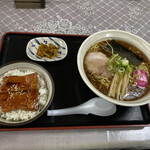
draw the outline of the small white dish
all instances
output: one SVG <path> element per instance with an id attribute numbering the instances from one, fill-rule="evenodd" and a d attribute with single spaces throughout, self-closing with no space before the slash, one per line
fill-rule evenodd
<path id="1" fill-rule="evenodd" d="M 38 38 L 34 38 L 29 41 L 26 48 L 26 53 L 29 58 L 35 61 L 41 61 L 45 62 L 58 61 L 63 59 L 67 56 L 68 50 L 68 49 L 67 45 L 65 41 L 59 38 L 53 37 L 36 37 Z M 51 43 L 56 46 L 60 46 L 59 50 L 58 51 L 58 55 L 52 59 L 51 59 L 47 57 L 40 58 L 42 57 L 40 57 L 36 54 L 39 46 L 40 44 L 41 43 L 48 45 Z"/>

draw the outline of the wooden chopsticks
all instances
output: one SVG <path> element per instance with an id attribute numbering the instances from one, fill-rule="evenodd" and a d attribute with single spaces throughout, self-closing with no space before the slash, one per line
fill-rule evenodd
<path id="1" fill-rule="evenodd" d="M 14 0 L 14 1 L 16 8 L 45 8 L 45 0 Z"/>

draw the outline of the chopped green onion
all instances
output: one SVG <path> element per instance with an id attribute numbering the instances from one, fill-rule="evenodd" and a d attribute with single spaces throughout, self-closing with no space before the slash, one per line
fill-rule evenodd
<path id="1" fill-rule="evenodd" d="M 125 68 L 124 67 L 120 67 L 118 71 L 118 72 L 122 74 L 123 73 L 125 72 Z"/>
<path id="2" fill-rule="evenodd" d="M 129 65 L 129 60 L 125 59 L 122 60 L 122 65 L 125 66 Z"/>
<path id="3" fill-rule="evenodd" d="M 108 70 L 112 72 L 113 73 L 117 73 L 118 72 L 120 74 L 124 74 L 125 72 L 130 73 L 131 73 L 135 70 L 133 69 L 136 67 L 128 62 L 130 61 L 125 58 L 123 58 L 117 54 L 112 54 L 112 55 L 109 61 L 108 66 Z"/>

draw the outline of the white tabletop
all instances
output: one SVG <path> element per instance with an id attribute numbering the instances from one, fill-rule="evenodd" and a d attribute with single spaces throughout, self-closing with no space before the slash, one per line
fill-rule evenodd
<path id="1" fill-rule="evenodd" d="M 89 35 L 95 32 L 107 29 L 118 29 L 128 31 L 137 35 L 143 38 L 150 43 L 150 0 L 135 1 L 133 0 L 74 0 L 46 0 L 46 9 L 16 9 L 14 6 L 13 0 L 1 0 L 0 3 L 0 39 L 4 33 L 12 31 L 15 32 L 24 32 L 51 33 L 68 34 Z M 138 128 L 117 128 L 95 129 L 84 129 L 62 130 L 49 130 L 27 131 L 4 131 L 0 132 L 0 149 L 3 150 L 15 149 L 16 150 L 32 150 L 36 149 L 43 150 L 50 150 L 61 149 L 59 150 L 67 149 L 71 150 L 76 149 L 103 149 L 114 148 L 118 149 L 123 148 L 132 148 L 139 149 L 150 148 L 150 127 Z"/>
<path id="2" fill-rule="evenodd" d="M 117 149 L 124 148 L 145 149 L 150 147 L 150 133 L 149 135 L 150 127 L 146 127 L 142 129 L 138 128 L 131 128 L 103 129 L 93 129 L 71 130 L 55 130 L 33 131 L 18 131 L 4 132 L 0 132 L 0 140 L 1 150 L 8 150 L 12 149 L 19 150 L 32 150 L 36 149 L 41 150 L 59 150 L 57 149 L 64 150 L 75 150 L 84 149 L 88 150 L 95 149 L 93 150 L 100 149 L 110 149 L 114 148 Z"/>

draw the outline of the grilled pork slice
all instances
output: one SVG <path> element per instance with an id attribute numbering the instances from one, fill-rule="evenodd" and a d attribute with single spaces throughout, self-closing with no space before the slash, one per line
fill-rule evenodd
<path id="1" fill-rule="evenodd" d="M 0 88 L 0 93 L 12 92 L 19 91 L 34 90 L 38 90 L 38 80 L 37 73 L 32 73 L 34 74 L 31 74 L 23 76 L 5 76 L 3 79 L 3 83 Z"/>
<path id="2" fill-rule="evenodd" d="M 1 110 L 4 112 L 8 112 L 14 110 L 19 110 L 17 109 L 25 110 L 36 111 L 38 108 L 38 80 L 37 73 L 32 73 L 34 74 L 31 74 L 23 76 L 8 76 L 3 78 L 3 83 L 0 88 L 0 102 Z"/>
<path id="3" fill-rule="evenodd" d="M 108 71 L 106 63 L 108 62 L 109 58 L 107 56 L 100 52 L 90 52 L 90 54 L 89 52 L 85 58 L 85 64 L 88 70 L 89 71 L 98 75 L 100 75 L 104 77 L 108 77 L 108 78 L 112 76 L 112 74 Z"/>

